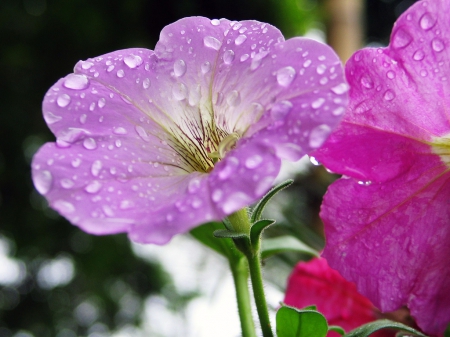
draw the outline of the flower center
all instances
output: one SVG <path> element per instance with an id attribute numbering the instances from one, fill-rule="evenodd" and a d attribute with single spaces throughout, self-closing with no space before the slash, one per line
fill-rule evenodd
<path id="1" fill-rule="evenodd" d="M 448 166 L 450 166 L 450 135 L 445 135 L 447 136 L 435 138 L 433 142 L 432 143 L 432 148 L 434 153 L 440 156 L 442 161 Z"/>

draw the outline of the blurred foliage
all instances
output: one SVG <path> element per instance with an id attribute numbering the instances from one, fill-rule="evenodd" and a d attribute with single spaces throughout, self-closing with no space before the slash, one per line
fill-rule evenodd
<path id="1" fill-rule="evenodd" d="M 95 331 L 104 332 L 128 324 L 139 324 L 139 312 L 146 297 L 150 294 L 163 292 L 170 295 L 170 300 L 175 308 L 182 308 L 188 299 L 171 291 L 171 282 L 160 265 L 143 260 L 135 256 L 125 235 L 96 237 L 85 234 L 50 210 L 32 186 L 29 166 L 32 156 L 39 146 L 55 139 L 46 126 L 41 113 L 41 101 L 47 89 L 60 78 L 69 73 L 78 60 L 129 47 L 153 48 L 163 27 L 182 17 L 196 15 L 218 18 L 224 17 L 235 20 L 254 19 L 277 25 L 288 37 L 302 34 L 312 27 L 321 27 L 323 1 L 305 0 L 252 0 L 240 1 L 218 0 L 176 0 L 163 2 L 154 0 L 0 0 L 0 233 L 10 245 L 9 255 L 25 264 L 26 275 L 23 281 L 16 284 L 0 286 L 0 337 L 9 337 L 20 330 L 30 331 L 34 336 L 45 337 L 50 336 L 71 337 Z M 284 217 L 278 230 L 294 234 L 317 249 L 322 247 L 323 241 L 318 211 L 322 196 L 332 178 L 321 169 L 317 168 L 299 178 L 290 189 L 281 206 Z M 394 9 L 406 1 L 367 0 L 367 8 L 370 13 L 367 30 L 374 41 L 385 42 L 396 14 Z M 36 279 L 43 265 L 60 256 L 73 263 L 74 277 L 66 284 L 44 288 Z M 83 316 L 83 312 L 91 313 L 92 321 Z M 294 257 L 287 262 L 295 263 Z"/>

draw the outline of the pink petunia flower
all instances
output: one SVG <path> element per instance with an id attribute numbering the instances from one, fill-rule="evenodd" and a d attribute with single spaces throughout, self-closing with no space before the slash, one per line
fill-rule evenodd
<path id="1" fill-rule="evenodd" d="M 324 255 L 332 267 L 337 269 L 344 277 L 356 283 L 359 291 L 383 311 L 392 311 L 406 304 L 421 329 L 430 334 L 441 335 L 450 321 L 450 204 L 450 27 L 448 19 L 450 14 L 450 2 L 446 0 L 430 0 L 417 2 L 399 18 L 394 27 L 388 48 L 364 49 L 354 54 L 346 66 L 346 76 L 351 86 L 349 107 L 340 126 L 315 157 L 331 170 L 346 175 L 330 187 L 325 197 L 321 212 L 327 239 Z"/>
<path id="2" fill-rule="evenodd" d="M 326 317 L 329 325 L 334 325 L 341 326 L 346 332 L 377 319 L 376 313 L 376 309 L 370 301 L 359 293 L 354 284 L 346 280 L 335 270 L 329 267 L 325 258 L 316 258 L 306 262 L 301 262 L 297 264 L 289 278 L 284 301 L 287 305 L 301 309 L 313 305 Z M 330 331 L 327 337 L 339 337 L 338 333 Z M 392 336 L 386 333 L 378 336 Z"/>
<path id="3" fill-rule="evenodd" d="M 339 120 L 347 101 L 347 87 L 339 60 L 330 47 L 301 37 L 285 41 L 279 30 L 270 25 L 254 21 L 231 22 L 225 19 L 211 20 L 201 17 L 192 17 L 180 20 L 164 28 L 154 51 L 145 49 L 122 50 L 77 63 L 73 73 L 58 81 L 46 94 L 43 104 L 44 118 L 56 137 L 56 143 L 47 143 L 36 153 L 32 164 L 34 184 L 50 205 L 72 223 L 92 234 L 108 234 L 127 232 L 132 241 L 163 244 L 176 234 L 208 221 L 220 219 L 259 199 L 270 187 L 279 170 L 281 158 L 296 160 L 309 151 L 318 148 Z"/>

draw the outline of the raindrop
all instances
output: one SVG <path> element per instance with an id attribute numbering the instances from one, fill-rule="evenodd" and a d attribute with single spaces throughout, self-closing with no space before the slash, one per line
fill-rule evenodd
<path id="1" fill-rule="evenodd" d="M 184 75 L 185 74 L 187 69 L 186 64 L 184 60 L 180 59 L 180 60 L 175 61 L 173 68 L 174 69 L 174 73 L 176 77 L 180 77 Z"/>
<path id="2" fill-rule="evenodd" d="M 109 67 L 108 65 L 107 72 L 112 72 L 110 71 L 114 70 L 115 66 L 114 65 L 110 65 Z"/>
<path id="3" fill-rule="evenodd" d="M 303 63 L 303 67 L 306 68 L 307 68 L 311 65 L 312 61 L 311 60 L 307 60 Z"/>
<path id="4" fill-rule="evenodd" d="M 145 130 L 142 126 L 138 125 L 135 128 L 135 129 L 138 134 L 143 140 L 147 142 L 150 141 L 150 138 Z"/>
<path id="5" fill-rule="evenodd" d="M 194 106 L 198 104 L 201 98 L 201 88 L 199 84 L 198 83 L 194 90 L 191 90 L 189 93 L 189 104 L 192 106 Z"/>
<path id="6" fill-rule="evenodd" d="M 235 57 L 235 55 L 233 51 L 231 50 L 226 50 L 223 55 L 223 59 L 224 63 L 229 65 L 230 64 L 232 63 Z"/>
<path id="7" fill-rule="evenodd" d="M 227 103 L 232 107 L 235 107 L 239 105 L 241 101 L 241 98 L 239 92 L 235 90 L 234 90 L 228 95 L 227 99 Z"/>
<path id="8" fill-rule="evenodd" d="M 388 71 L 386 74 L 386 76 L 390 79 L 394 79 L 396 75 L 395 76 L 395 72 L 391 71 Z"/>
<path id="9" fill-rule="evenodd" d="M 276 75 L 278 84 L 284 87 L 288 87 L 292 82 L 295 78 L 296 72 L 294 68 L 290 66 L 288 66 L 278 70 Z"/>
<path id="10" fill-rule="evenodd" d="M 230 157 L 226 160 L 225 165 L 219 172 L 218 175 L 220 180 L 224 180 L 230 177 L 231 175 L 239 165 L 239 161 L 237 158 L 233 157 Z"/>
<path id="11" fill-rule="evenodd" d="M 313 148 L 317 148 L 321 146 L 328 136 L 331 130 L 329 126 L 325 124 L 322 124 L 312 129 L 309 138 L 309 146 Z"/>
<path id="12" fill-rule="evenodd" d="M 71 162 L 72 166 L 75 168 L 79 167 L 81 163 L 81 159 L 79 158 L 74 158 Z"/>
<path id="13" fill-rule="evenodd" d="M 200 179 L 196 178 L 190 180 L 188 184 L 188 189 L 189 193 L 194 193 L 198 191 L 200 187 Z"/>
<path id="14" fill-rule="evenodd" d="M 410 44 L 412 40 L 412 38 L 410 34 L 406 32 L 403 28 L 401 28 L 396 31 L 392 41 L 392 46 L 396 49 L 404 48 Z"/>
<path id="15" fill-rule="evenodd" d="M 372 89 L 374 85 L 373 80 L 367 75 L 363 75 L 360 80 L 361 84 L 366 88 L 368 89 Z"/>
<path id="16" fill-rule="evenodd" d="M 101 98 L 97 101 L 99 102 L 97 103 L 99 108 L 103 108 L 105 106 L 106 102 L 105 98 Z"/>
<path id="17" fill-rule="evenodd" d="M 203 40 L 205 46 L 212 49 L 217 50 L 219 50 L 221 46 L 222 43 L 217 39 L 211 36 L 205 36 Z"/>
<path id="18" fill-rule="evenodd" d="M 327 68 L 326 65 L 322 64 L 318 66 L 317 66 L 316 70 L 319 75 L 320 75 L 324 74 Z"/>
<path id="19" fill-rule="evenodd" d="M 182 83 L 176 83 L 172 88 L 172 93 L 175 100 L 179 101 L 184 100 L 187 96 L 187 87 Z"/>
<path id="20" fill-rule="evenodd" d="M 336 86 L 331 88 L 331 89 L 335 94 L 340 95 L 346 93 L 349 89 L 349 87 L 347 83 L 342 83 Z"/>
<path id="21" fill-rule="evenodd" d="M 58 200 L 53 203 L 52 207 L 59 212 L 63 214 L 72 213 L 75 211 L 75 208 L 73 204 L 69 202 L 61 200 Z"/>
<path id="22" fill-rule="evenodd" d="M 92 111 L 94 110 L 96 105 L 95 102 L 92 102 L 89 107 L 89 110 Z"/>
<path id="23" fill-rule="evenodd" d="M 275 120 L 281 120 L 285 118 L 285 117 L 293 107 L 292 103 L 289 101 L 280 101 L 273 106 L 270 111 L 270 116 Z"/>
<path id="24" fill-rule="evenodd" d="M 324 104 L 325 100 L 324 98 L 318 98 L 318 99 L 313 102 L 312 102 L 311 106 L 313 109 L 317 109 L 321 107 Z"/>
<path id="25" fill-rule="evenodd" d="M 221 92 L 216 92 L 214 95 L 213 100 L 213 104 L 218 105 L 220 105 L 222 103 L 223 99 L 223 93 Z"/>
<path id="26" fill-rule="evenodd" d="M 122 145 L 122 143 L 120 139 L 117 139 L 115 142 L 115 146 L 118 148 L 120 148 Z"/>
<path id="27" fill-rule="evenodd" d="M 102 185 L 99 181 L 95 180 L 94 180 L 85 187 L 85 191 L 92 194 L 96 193 L 101 189 Z"/>
<path id="28" fill-rule="evenodd" d="M 309 156 L 309 159 L 311 163 L 315 166 L 317 166 L 321 165 L 319 161 L 314 157 L 313 156 Z"/>
<path id="29" fill-rule="evenodd" d="M 191 203 L 192 207 L 195 209 L 197 209 L 201 207 L 202 203 L 201 199 L 200 199 L 196 197 L 194 197 Z"/>
<path id="30" fill-rule="evenodd" d="M 84 147 L 89 150 L 93 150 L 97 148 L 97 145 L 95 139 L 91 138 L 86 138 L 85 140 L 84 138 L 83 145 Z"/>
<path id="31" fill-rule="evenodd" d="M 322 77 L 324 78 L 321 78 L 319 82 L 321 85 L 326 85 L 324 84 L 328 83 L 328 78 L 326 77 Z"/>
<path id="32" fill-rule="evenodd" d="M 201 70 L 203 74 L 209 73 L 208 72 L 211 70 L 211 66 L 210 62 L 207 61 L 205 62 L 201 65 Z"/>
<path id="33" fill-rule="evenodd" d="M 94 63 L 87 61 L 83 61 L 81 65 L 82 69 L 87 70 L 91 68 L 94 64 Z"/>
<path id="34" fill-rule="evenodd" d="M 71 99 L 69 95 L 65 94 L 60 94 L 62 95 L 59 95 L 56 101 L 58 106 L 61 107 L 65 107 L 70 103 Z"/>
<path id="35" fill-rule="evenodd" d="M 116 74 L 118 76 L 116 77 L 123 78 L 124 76 L 125 75 L 123 70 L 121 69 L 119 70 L 118 70 Z"/>
<path id="36" fill-rule="evenodd" d="M 253 169 L 258 167 L 259 166 L 260 166 L 263 161 L 263 159 L 260 155 L 256 154 L 246 159 L 245 164 L 245 166 L 249 169 Z"/>
<path id="37" fill-rule="evenodd" d="M 222 199 L 223 195 L 223 191 L 219 189 L 217 189 L 213 191 L 212 195 L 212 199 L 214 202 L 218 202 Z"/>
<path id="38" fill-rule="evenodd" d="M 105 215 L 109 217 L 113 217 L 114 215 L 114 213 L 112 209 L 107 205 L 103 205 L 102 208 Z"/>
<path id="39" fill-rule="evenodd" d="M 63 119 L 61 118 L 63 117 L 55 115 L 51 112 L 48 111 L 44 111 L 43 115 L 46 122 L 49 125 L 53 124 Z"/>
<path id="40" fill-rule="evenodd" d="M 148 89 L 150 86 L 150 80 L 149 78 L 145 78 L 142 83 L 144 89 Z"/>
<path id="41" fill-rule="evenodd" d="M 438 38 L 434 38 L 431 43 L 433 51 L 440 52 L 444 50 L 445 46 L 442 40 Z"/>
<path id="42" fill-rule="evenodd" d="M 133 202 L 129 200 L 122 200 L 119 206 L 119 208 L 123 210 L 128 209 L 134 208 L 135 206 Z"/>
<path id="43" fill-rule="evenodd" d="M 116 134 L 121 134 L 119 135 L 127 134 L 127 132 L 125 128 L 121 127 L 116 127 L 113 129 L 113 133 Z"/>
<path id="44" fill-rule="evenodd" d="M 420 50 L 417 50 L 413 55 L 413 59 L 417 61 L 420 61 L 424 59 L 425 55 L 423 51 L 423 50 L 418 49 Z"/>
<path id="45" fill-rule="evenodd" d="M 429 13 L 425 13 L 420 19 L 419 23 L 420 27 L 424 30 L 428 30 L 432 28 L 435 25 L 436 21 L 434 17 Z"/>
<path id="46" fill-rule="evenodd" d="M 359 185 L 368 186 L 372 184 L 372 182 L 370 181 L 358 181 L 358 183 Z"/>
<path id="47" fill-rule="evenodd" d="M 333 115 L 338 116 L 342 114 L 343 112 L 344 114 L 345 108 L 343 107 L 339 107 L 335 109 L 332 112 Z"/>
<path id="48" fill-rule="evenodd" d="M 123 61 L 129 68 L 133 69 L 141 65 L 143 62 L 142 58 L 140 56 L 132 54 L 131 54 L 124 57 Z"/>
<path id="49" fill-rule="evenodd" d="M 73 74 L 69 74 L 65 79 L 64 82 L 64 86 L 69 89 L 77 90 L 81 90 L 87 88 L 89 82 L 88 78 L 84 75 Z"/>
<path id="50" fill-rule="evenodd" d="M 247 38 L 247 36 L 245 35 L 239 35 L 235 40 L 235 44 L 238 46 L 242 44 Z"/>
<path id="51" fill-rule="evenodd" d="M 74 186 L 74 182 L 70 179 L 66 178 L 62 179 L 61 179 L 60 183 L 63 188 L 68 189 L 72 188 Z"/>
<path id="52" fill-rule="evenodd" d="M 240 61 L 243 62 L 245 61 L 250 57 L 249 54 L 244 54 L 240 57 Z"/>
<path id="53" fill-rule="evenodd" d="M 91 166 L 91 172 L 93 176 L 98 176 L 102 168 L 102 162 L 99 160 L 95 160 Z"/>
<path id="54" fill-rule="evenodd" d="M 390 101 L 394 99 L 395 97 L 395 95 L 393 91 L 391 90 L 387 90 L 384 94 L 384 98 L 386 101 Z"/>
<path id="55" fill-rule="evenodd" d="M 221 206 L 224 213 L 229 214 L 241 208 L 246 205 L 250 204 L 251 200 L 250 197 L 242 192 L 237 192 L 230 195 Z"/>
<path id="56" fill-rule="evenodd" d="M 211 24 L 214 26 L 216 26 L 220 25 L 220 20 L 216 19 L 212 19 L 214 20 L 211 20 Z"/>
<path id="57" fill-rule="evenodd" d="M 258 69 L 263 59 L 268 55 L 269 51 L 261 50 L 263 51 L 261 51 L 253 57 L 250 67 L 250 68 L 252 71 Z"/>
<path id="58" fill-rule="evenodd" d="M 39 171 L 34 177 L 34 184 L 39 193 L 43 195 L 47 194 L 51 188 L 53 179 L 51 172 L 46 170 L 42 170 L 44 171 Z"/>

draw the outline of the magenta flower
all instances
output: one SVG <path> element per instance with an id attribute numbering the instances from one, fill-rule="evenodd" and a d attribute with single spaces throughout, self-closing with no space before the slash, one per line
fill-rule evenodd
<path id="1" fill-rule="evenodd" d="M 207 221 L 218 220 L 254 202 L 269 189 L 278 172 L 281 158 L 296 160 L 309 151 L 320 146 L 340 118 L 347 100 L 347 87 L 339 60 L 329 47 L 309 39 L 295 38 L 286 41 L 274 26 L 254 21 L 234 22 L 194 17 L 182 19 L 164 28 L 154 51 L 143 49 L 130 49 L 118 51 L 78 63 L 73 73 L 58 81 L 48 92 L 43 103 L 44 118 L 57 139 L 55 143 L 47 143 L 35 155 L 32 166 L 34 183 L 38 191 L 46 197 L 51 206 L 71 222 L 89 233 L 104 234 L 127 232 L 133 241 L 163 244 L 174 235 Z"/>
<path id="2" fill-rule="evenodd" d="M 384 311 L 392 311 L 406 304 L 421 328 L 431 334 L 441 335 L 450 321 L 450 207 L 450 136 L 450 27 L 449 22 L 450 4 L 447 0 L 419 1 L 399 18 L 393 30 L 389 48 L 365 49 L 356 53 L 346 65 L 346 76 L 351 86 L 349 107 L 341 125 L 315 156 L 331 170 L 346 175 L 331 186 L 324 200 L 321 213 L 325 226 L 327 242 L 324 254 L 331 266 L 337 269 L 344 277 L 357 284 L 358 290 Z"/>

